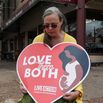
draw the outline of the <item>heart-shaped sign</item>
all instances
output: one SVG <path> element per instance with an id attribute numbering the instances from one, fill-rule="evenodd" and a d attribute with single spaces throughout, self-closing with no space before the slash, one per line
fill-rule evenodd
<path id="1" fill-rule="evenodd" d="M 47 103 L 51 103 L 57 100 L 63 96 L 65 92 L 66 93 L 72 91 L 77 86 L 85 79 L 89 72 L 90 68 L 90 60 L 88 55 L 84 48 L 83 48 L 79 45 L 72 43 L 61 43 L 56 45 L 52 48 L 51 49 L 48 45 L 41 43 L 36 43 L 28 46 L 21 52 L 17 61 L 17 72 L 20 79 L 23 85 L 27 90 L 29 94 L 33 99 L 36 103 L 43 103 L 41 102 Z M 45 98 L 46 96 L 46 100 Z"/>

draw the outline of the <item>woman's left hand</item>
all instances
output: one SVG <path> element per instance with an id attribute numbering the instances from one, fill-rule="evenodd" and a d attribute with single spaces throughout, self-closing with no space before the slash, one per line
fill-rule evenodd
<path id="1" fill-rule="evenodd" d="M 77 99 L 76 98 L 80 96 L 80 92 L 78 91 L 73 91 L 69 93 L 67 93 L 63 96 L 63 100 L 64 99 L 68 101 L 72 101 Z"/>

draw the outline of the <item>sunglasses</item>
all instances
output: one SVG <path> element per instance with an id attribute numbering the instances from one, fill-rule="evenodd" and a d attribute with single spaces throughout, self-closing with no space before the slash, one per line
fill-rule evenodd
<path id="1" fill-rule="evenodd" d="M 53 23 L 49 23 L 51 24 L 44 24 L 43 27 L 48 29 L 49 27 L 53 28 L 57 28 L 57 24 Z"/>

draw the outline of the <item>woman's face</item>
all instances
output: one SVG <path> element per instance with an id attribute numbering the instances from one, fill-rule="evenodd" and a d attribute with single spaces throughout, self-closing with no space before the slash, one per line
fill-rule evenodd
<path id="1" fill-rule="evenodd" d="M 44 17 L 44 29 L 46 33 L 50 36 L 55 37 L 59 34 L 60 34 L 62 22 L 64 21 L 60 21 L 59 17 L 56 13 L 52 13 L 54 14 L 51 14 L 47 16 Z"/>

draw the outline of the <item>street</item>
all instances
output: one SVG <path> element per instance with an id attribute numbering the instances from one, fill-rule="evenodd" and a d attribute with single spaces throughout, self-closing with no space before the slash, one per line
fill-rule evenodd
<path id="1" fill-rule="evenodd" d="M 16 67 L 16 63 L 14 62 L 5 62 L 0 61 L 0 103 L 5 103 L 3 102 L 9 99 L 12 99 L 16 101 L 20 99 L 22 96 L 22 94 L 19 88 L 19 86 L 17 80 Z M 92 103 L 90 102 L 89 102 L 92 98 L 97 100 L 99 98 L 103 100 L 103 65 L 98 66 L 92 67 L 91 68 L 90 72 L 88 76 L 84 81 L 83 84 L 84 92 L 84 96 L 83 100 L 84 102 L 82 103 Z M 97 103 L 102 103 L 100 102 L 96 101 L 98 102 L 94 102 Z M 7 103 L 11 103 L 9 102 L 4 102 Z"/>

